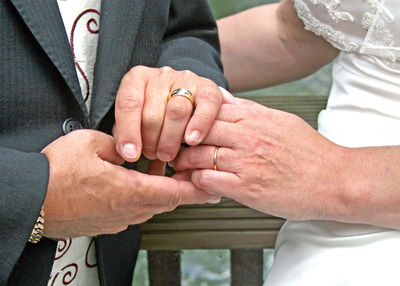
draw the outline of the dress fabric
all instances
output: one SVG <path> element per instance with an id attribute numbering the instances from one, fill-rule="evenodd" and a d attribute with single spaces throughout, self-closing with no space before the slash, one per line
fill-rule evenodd
<path id="1" fill-rule="evenodd" d="M 341 52 L 333 64 L 333 81 L 331 91 L 326 109 L 321 112 L 318 119 L 319 132 L 335 143 L 349 147 L 400 145 L 400 32 L 400 0 L 293 0 L 293 4 L 307 29 L 324 38 Z M 400 231 L 375 226 L 327 221 L 287 221 L 279 233 L 276 244 L 275 260 L 264 285 L 306 286 L 321 285 L 327 286 L 334 285 L 400 285 L 400 273 L 398 269 L 400 254 Z"/>

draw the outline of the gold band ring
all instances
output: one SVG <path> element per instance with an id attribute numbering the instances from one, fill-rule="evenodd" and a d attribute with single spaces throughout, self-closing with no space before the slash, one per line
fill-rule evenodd
<path id="1" fill-rule="evenodd" d="M 168 96 L 167 101 L 168 101 L 174 96 L 182 96 L 190 100 L 193 106 L 195 100 L 193 94 L 188 90 L 184 88 L 179 88 L 171 92 Z"/>
<path id="2" fill-rule="evenodd" d="M 218 170 L 217 165 L 217 158 L 218 154 L 219 146 L 216 146 L 214 151 L 213 158 L 213 168 L 214 170 Z"/>

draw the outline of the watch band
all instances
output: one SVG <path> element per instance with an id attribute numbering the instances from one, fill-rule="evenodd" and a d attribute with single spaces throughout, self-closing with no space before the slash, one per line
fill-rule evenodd
<path id="1" fill-rule="evenodd" d="M 44 213 L 43 209 L 42 209 L 33 229 L 29 239 L 28 241 L 32 243 L 38 243 L 41 239 L 43 234 L 44 226 L 43 227 L 44 219 Z"/>

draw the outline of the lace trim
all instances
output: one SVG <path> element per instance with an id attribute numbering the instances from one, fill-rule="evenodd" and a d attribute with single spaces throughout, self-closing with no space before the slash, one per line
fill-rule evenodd
<path id="1" fill-rule="evenodd" d="M 320 5 L 327 9 L 328 13 L 330 17 L 335 23 L 339 23 L 339 21 L 341 21 L 354 22 L 354 18 L 350 13 L 341 11 L 336 11 L 336 10 L 340 5 L 340 0 L 310 0 L 311 3 L 315 5 Z"/>
<path id="2" fill-rule="evenodd" d="M 394 16 L 384 4 L 384 1 L 378 2 L 375 0 L 368 0 L 370 4 L 375 4 L 375 14 L 372 19 L 371 23 L 369 23 L 367 35 L 361 48 L 359 53 L 367 54 L 371 54 L 377 56 L 382 57 L 394 62 L 400 59 L 400 48 L 396 44 L 394 34 L 393 32 L 397 30 Z M 367 20 L 364 24 L 368 25 Z"/>
<path id="3" fill-rule="evenodd" d="M 367 1 L 369 7 L 369 11 L 368 11 L 363 14 L 361 23 L 363 28 L 367 31 L 368 31 L 372 24 L 375 16 L 377 12 L 377 5 L 376 0 L 366 0 L 366 3 Z"/>
<path id="4" fill-rule="evenodd" d="M 321 36 L 335 47 L 341 50 L 348 52 L 356 52 L 359 50 L 360 46 L 356 43 L 347 39 L 344 34 L 340 32 L 335 30 L 328 25 L 321 23 L 318 19 L 314 17 L 306 4 L 301 0 L 292 0 L 297 11 L 298 16 L 303 22 L 305 26 L 305 29 L 314 32 L 316 35 Z M 331 2 L 340 2 L 336 0 L 331 1 L 327 0 L 309 0 L 314 4 L 327 4 L 327 5 Z M 327 7 L 331 7 L 332 10 L 334 6 L 324 6 Z"/>

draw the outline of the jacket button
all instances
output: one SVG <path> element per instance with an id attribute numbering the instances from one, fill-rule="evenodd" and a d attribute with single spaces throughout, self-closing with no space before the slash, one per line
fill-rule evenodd
<path id="1" fill-rule="evenodd" d="M 83 127 L 82 123 L 78 120 L 74 118 L 68 118 L 66 119 L 65 119 L 62 125 L 62 130 L 65 135 L 75 130 L 82 129 Z"/>

